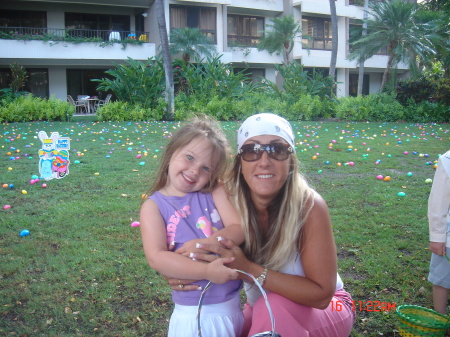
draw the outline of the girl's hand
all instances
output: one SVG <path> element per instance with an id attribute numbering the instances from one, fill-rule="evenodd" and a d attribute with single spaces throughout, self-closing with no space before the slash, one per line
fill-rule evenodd
<path id="1" fill-rule="evenodd" d="M 234 258 L 219 258 L 212 262 L 207 265 L 207 269 L 206 278 L 210 281 L 217 284 L 221 284 L 231 280 L 236 280 L 238 277 L 238 273 L 236 270 L 229 268 L 224 265 L 233 262 Z"/>

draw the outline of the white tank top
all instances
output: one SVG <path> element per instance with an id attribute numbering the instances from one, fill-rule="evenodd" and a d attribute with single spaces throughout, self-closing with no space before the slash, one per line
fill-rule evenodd
<path id="1" fill-rule="evenodd" d="M 305 276 L 302 264 L 299 253 L 296 252 L 293 259 L 287 262 L 286 265 L 282 268 L 281 272 L 288 274 L 300 276 Z M 248 303 L 253 306 L 256 301 L 262 294 L 257 286 L 249 283 L 244 283 L 244 287 L 246 294 Z M 343 282 L 338 272 L 337 274 L 336 287 L 336 291 L 343 289 Z"/>

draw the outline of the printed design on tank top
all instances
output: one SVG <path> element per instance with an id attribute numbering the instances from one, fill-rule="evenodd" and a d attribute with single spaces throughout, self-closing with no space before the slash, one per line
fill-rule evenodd
<path id="1" fill-rule="evenodd" d="M 206 237 L 208 237 L 212 235 L 219 230 L 211 224 L 207 217 L 203 216 L 197 220 L 196 227 L 201 230 Z M 215 208 L 210 215 L 211 220 L 215 223 L 219 222 L 221 219 L 217 210 Z"/>

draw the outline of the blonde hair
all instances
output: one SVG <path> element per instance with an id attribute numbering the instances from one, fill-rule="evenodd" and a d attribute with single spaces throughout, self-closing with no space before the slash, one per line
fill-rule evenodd
<path id="1" fill-rule="evenodd" d="M 210 180 L 202 190 L 202 192 L 210 192 L 215 188 L 219 180 L 223 175 L 227 168 L 227 163 L 230 150 L 228 141 L 218 122 L 209 116 L 201 115 L 193 118 L 186 124 L 176 131 L 166 146 L 163 154 L 161 158 L 160 163 L 155 180 L 146 194 L 148 196 L 163 188 L 166 185 L 168 177 L 168 170 L 171 158 L 177 150 L 187 145 L 192 141 L 199 138 L 208 140 L 213 148 L 212 152 L 214 157 L 212 161 L 213 165 L 210 176 Z"/>
<path id="2" fill-rule="evenodd" d="M 280 271 L 299 248 L 304 223 L 313 205 L 315 192 L 299 171 L 299 164 L 295 155 L 291 155 L 289 159 L 291 161 L 288 178 L 273 201 L 268 207 L 268 231 L 264 236 L 261 231 L 257 219 L 257 214 L 251 198 L 250 189 L 241 172 L 242 163 L 240 156 L 236 156 L 232 170 L 227 180 L 226 186 L 229 193 L 234 199 L 235 205 L 241 217 L 242 225 L 245 235 L 245 242 L 243 248 L 245 255 L 252 261 L 273 270 Z"/>

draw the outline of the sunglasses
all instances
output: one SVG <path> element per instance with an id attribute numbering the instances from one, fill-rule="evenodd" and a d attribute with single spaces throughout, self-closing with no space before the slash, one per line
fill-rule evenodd
<path id="1" fill-rule="evenodd" d="M 294 152 L 292 147 L 288 144 L 281 143 L 263 144 L 256 144 L 246 144 L 242 146 L 238 153 L 244 161 L 251 162 L 259 160 L 261 158 L 264 151 L 268 151 L 267 152 L 270 158 L 280 161 L 284 161 Z"/>

